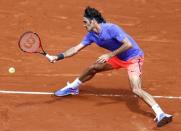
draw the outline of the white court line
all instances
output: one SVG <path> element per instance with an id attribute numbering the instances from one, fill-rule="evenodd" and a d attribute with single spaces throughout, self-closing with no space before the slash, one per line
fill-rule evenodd
<path id="1" fill-rule="evenodd" d="M 24 94 L 37 95 L 50 95 L 55 93 L 52 92 L 36 92 L 22 91 L 10 91 L 4 90 L 0 90 L 0 93 L 3 94 Z"/>
<path id="2" fill-rule="evenodd" d="M 52 95 L 55 93 L 51 92 L 37 92 L 23 91 L 12 91 L 4 90 L 0 90 L 0 94 L 22 94 L 37 95 Z M 84 93 L 79 95 L 90 95 L 94 96 L 109 97 L 128 97 L 128 95 L 120 94 L 102 94 L 88 93 Z M 152 96 L 155 98 L 170 99 L 181 99 L 181 96 Z M 133 97 L 136 97 L 136 95 L 133 95 Z"/>
<path id="3" fill-rule="evenodd" d="M 95 94 L 87 93 L 82 95 L 91 95 L 96 96 L 109 97 L 129 97 L 127 96 L 132 97 L 138 97 L 135 95 L 131 96 L 122 94 Z M 169 99 L 181 99 L 181 96 L 153 96 L 154 98 L 158 98 Z"/>

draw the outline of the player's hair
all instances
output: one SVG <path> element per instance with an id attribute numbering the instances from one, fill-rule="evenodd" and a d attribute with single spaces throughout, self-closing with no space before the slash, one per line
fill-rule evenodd
<path id="1" fill-rule="evenodd" d="M 102 17 L 101 13 L 97 10 L 98 9 L 92 8 L 88 6 L 88 8 L 87 6 L 84 13 L 84 17 L 91 19 L 91 20 L 94 19 L 99 23 L 106 23 L 106 20 Z"/>

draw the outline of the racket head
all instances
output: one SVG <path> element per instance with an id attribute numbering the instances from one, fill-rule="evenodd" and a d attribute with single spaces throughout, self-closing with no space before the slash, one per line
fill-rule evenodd
<path id="1" fill-rule="evenodd" d="M 18 44 L 20 49 L 25 52 L 30 53 L 39 53 L 45 55 L 46 55 L 46 54 L 42 47 L 40 38 L 38 34 L 31 31 L 26 31 L 28 32 L 23 33 L 20 38 Z"/>

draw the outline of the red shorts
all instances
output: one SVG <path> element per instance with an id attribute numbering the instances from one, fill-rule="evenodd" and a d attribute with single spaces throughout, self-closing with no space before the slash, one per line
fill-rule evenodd
<path id="1" fill-rule="evenodd" d="M 111 66 L 115 69 L 123 68 L 127 69 L 128 73 L 128 75 L 136 75 L 140 76 L 142 74 L 142 70 L 141 69 L 144 61 L 144 57 L 138 57 L 131 59 L 127 61 L 120 60 L 120 59 L 115 56 L 116 57 L 113 57 L 106 62 L 111 65 L 113 65 Z"/>

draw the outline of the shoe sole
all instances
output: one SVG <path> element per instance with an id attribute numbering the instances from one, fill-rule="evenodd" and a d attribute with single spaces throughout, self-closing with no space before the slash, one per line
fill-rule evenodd
<path id="1" fill-rule="evenodd" d="M 161 127 L 171 122 L 173 117 L 174 116 L 169 116 L 171 117 L 165 117 L 157 123 L 157 127 Z"/>
<path id="2" fill-rule="evenodd" d="M 71 95 L 78 95 L 80 93 L 71 93 L 60 95 L 56 95 L 54 92 L 54 96 L 61 97 Z"/>

